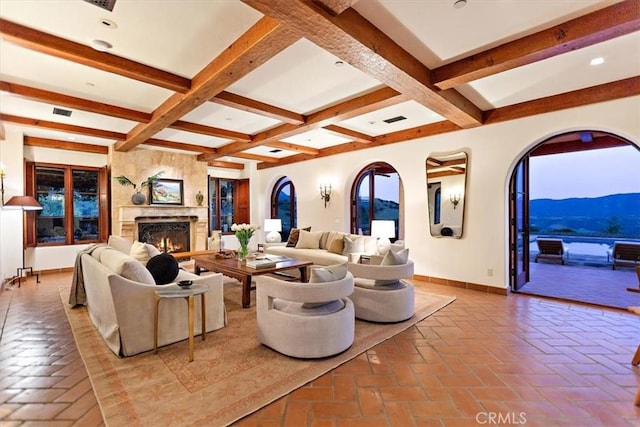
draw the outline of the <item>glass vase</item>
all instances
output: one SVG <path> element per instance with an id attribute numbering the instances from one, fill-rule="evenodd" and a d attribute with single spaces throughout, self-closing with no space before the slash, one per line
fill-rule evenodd
<path id="1" fill-rule="evenodd" d="M 239 250 L 238 248 L 237 255 L 238 261 L 243 262 L 245 261 L 247 256 L 249 252 L 248 248 L 246 244 L 241 244 Z"/>

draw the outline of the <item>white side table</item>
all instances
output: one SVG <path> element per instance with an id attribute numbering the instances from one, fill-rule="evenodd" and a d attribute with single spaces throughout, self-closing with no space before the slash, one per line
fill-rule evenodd
<path id="1" fill-rule="evenodd" d="M 199 284 L 195 284 L 188 288 L 181 288 L 177 285 L 173 285 L 163 286 L 159 289 L 155 291 L 154 320 L 154 353 L 157 354 L 158 344 L 158 317 L 160 300 L 164 298 L 184 298 L 188 304 L 188 326 L 189 348 L 189 361 L 194 361 L 194 296 L 200 295 L 201 301 L 202 340 L 205 341 L 206 329 L 206 314 L 205 293 L 210 290 L 209 285 Z"/>

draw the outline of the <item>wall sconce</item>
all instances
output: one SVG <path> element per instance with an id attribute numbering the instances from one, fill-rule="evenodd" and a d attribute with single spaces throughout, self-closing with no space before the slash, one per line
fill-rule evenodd
<path id="1" fill-rule="evenodd" d="M 320 189 L 321 198 L 324 202 L 324 206 L 326 209 L 327 204 L 330 200 L 331 190 L 331 184 L 322 186 L 321 184 Z"/>
<path id="2" fill-rule="evenodd" d="M 459 203 L 461 199 L 461 195 L 459 193 L 457 194 L 450 194 L 450 201 L 453 205 L 453 208 L 456 209 L 456 208 Z"/>
<path id="3" fill-rule="evenodd" d="M 6 174 L 3 168 L 0 165 L 0 188 L 1 198 L 1 202 L 0 206 L 4 206 L 4 179 L 6 175 Z"/>

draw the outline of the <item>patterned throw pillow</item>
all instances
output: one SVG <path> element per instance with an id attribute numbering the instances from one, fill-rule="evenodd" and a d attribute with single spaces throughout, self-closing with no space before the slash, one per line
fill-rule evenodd
<path id="1" fill-rule="evenodd" d="M 305 227 L 307 228 L 299 229 L 295 228 L 291 229 L 288 240 L 286 246 L 287 247 L 295 247 L 299 239 L 299 234 L 300 230 L 309 231 L 311 231 L 311 227 Z"/>

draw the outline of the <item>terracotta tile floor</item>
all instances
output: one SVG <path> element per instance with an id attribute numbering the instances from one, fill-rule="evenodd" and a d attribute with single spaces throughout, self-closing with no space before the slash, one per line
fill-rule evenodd
<path id="1" fill-rule="evenodd" d="M 631 404 L 640 381 L 640 370 L 629 363 L 640 340 L 640 317 L 623 311 L 560 302 L 513 294 L 507 297 L 441 286 L 419 284 L 439 293 L 457 295 L 457 301 L 412 328 L 238 422 L 242 426 L 465 426 L 480 425 L 575 426 L 640 426 L 640 409 Z M 84 367 L 76 349 L 57 290 L 57 284 L 70 282 L 70 274 L 44 275 L 40 285 L 31 279 L 19 289 L 13 288 L 0 293 L 0 319 L 3 325 L 0 343 L 0 425 L 59 426 L 100 426 L 103 422 Z"/>

